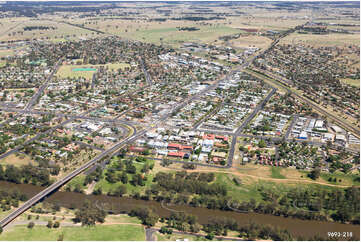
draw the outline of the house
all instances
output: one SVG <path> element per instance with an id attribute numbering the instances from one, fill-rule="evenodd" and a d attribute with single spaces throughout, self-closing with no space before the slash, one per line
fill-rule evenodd
<path id="1" fill-rule="evenodd" d="M 158 134 L 156 133 L 151 132 L 147 132 L 146 135 L 147 138 L 152 139 L 158 136 Z"/>
<path id="2" fill-rule="evenodd" d="M 168 150 L 159 150 L 161 149 L 157 150 L 157 154 L 160 155 L 164 155 L 165 157 L 168 153 Z"/>

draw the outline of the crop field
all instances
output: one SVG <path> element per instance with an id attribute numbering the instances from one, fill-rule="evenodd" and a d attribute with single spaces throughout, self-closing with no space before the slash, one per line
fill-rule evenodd
<path id="1" fill-rule="evenodd" d="M 336 34 L 336 33 L 324 35 L 306 34 L 292 33 L 280 41 L 280 44 L 301 44 L 310 45 L 315 47 L 328 46 L 336 46 L 341 47 L 346 46 L 351 44 L 360 46 L 360 36 L 357 34 Z"/>
<path id="2" fill-rule="evenodd" d="M 92 31 L 62 23 L 46 20 L 35 20 L 24 18 L 25 19 L 15 21 L 10 23 L 10 28 L 8 28 L 0 34 L 0 41 L 17 40 L 22 40 L 34 38 L 58 41 L 75 38 L 76 37 L 93 37 L 97 34 Z M 39 26 L 47 27 L 50 29 L 39 30 L 41 29 L 36 29 L 25 31 L 24 28 L 27 27 L 37 27 Z M 7 25 L 4 22 L 3 25 Z"/>
<path id="3" fill-rule="evenodd" d="M 176 47 L 179 47 L 180 43 L 194 41 L 205 43 L 215 42 L 221 36 L 241 33 L 241 30 L 218 23 L 214 22 L 206 25 L 201 25 L 200 23 L 191 21 L 180 21 L 170 20 L 163 22 L 155 22 L 127 20 L 119 20 L 115 19 L 113 20 L 99 20 L 85 24 L 86 27 L 102 30 L 108 33 L 115 34 L 125 38 L 158 44 L 162 43 Z M 199 29 L 195 31 L 181 31 L 176 28 L 178 27 L 195 27 Z"/>
<path id="4" fill-rule="evenodd" d="M 238 48 L 257 47 L 261 49 L 268 47 L 270 45 L 271 41 L 269 38 L 261 36 L 259 36 L 253 35 L 255 36 L 249 35 L 251 36 L 241 36 L 237 39 L 234 39 L 230 41 L 229 42 L 231 46 Z"/>

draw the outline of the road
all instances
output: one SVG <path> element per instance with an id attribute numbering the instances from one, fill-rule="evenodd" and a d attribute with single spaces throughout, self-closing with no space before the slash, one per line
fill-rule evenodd
<path id="1" fill-rule="evenodd" d="M 24 110 L 30 110 L 33 106 L 38 100 L 42 94 L 45 89 L 48 85 L 49 82 L 57 71 L 58 71 L 59 67 L 62 62 L 62 59 L 60 59 L 56 64 L 51 73 L 41 86 L 39 87 L 37 91 L 32 97 L 25 107 Z"/>
<path id="2" fill-rule="evenodd" d="M 295 123 L 297 122 L 299 115 L 294 115 L 291 123 L 286 132 L 285 137 L 287 139 L 288 139 L 292 129 L 293 128 Z"/>
<path id="3" fill-rule="evenodd" d="M 248 124 L 257 114 L 264 106 L 275 93 L 277 89 L 276 88 L 272 88 L 271 92 L 266 96 L 266 98 L 261 101 L 256 107 L 251 114 L 247 117 L 245 121 L 241 124 L 233 135 L 229 153 L 228 155 L 227 166 L 228 168 L 232 167 L 233 163 L 233 159 L 235 151 L 237 141 L 237 137 L 241 134 L 242 131 Z"/>
<path id="4" fill-rule="evenodd" d="M 150 77 L 150 75 L 147 70 L 143 59 L 142 57 L 138 58 L 140 59 L 139 61 L 143 72 L 145 76 L 146 82 L 148 85 L 152 85 L 152 81 Z"/>

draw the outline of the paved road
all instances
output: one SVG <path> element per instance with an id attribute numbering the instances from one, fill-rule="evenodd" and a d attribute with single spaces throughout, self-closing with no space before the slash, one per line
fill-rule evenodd
<path id="1" fill-rule="evenodd" d="M 277 89 L 276 88 L 272 88 L 271 92 L 266 96 L 266 98 L 261 101 L 253 111 L 246 119 L 238 128 L 234 134 L 232 138 L 232 140 L 229 153 L 228 155 L 228 159 L 227 166 L 228 168 L 232 167 L 233 163 L 233 159 L 235 151 L 237 141 L 237 137 L 241 134 L 242 131 L 248 124 L 257 114 L 264 106 L 274 94 L 275 93 Z"/>
<path id="2" fill-rule="evenodd" d="M 58 61 L 53 69 L 53 70 L 46 80 L 44 82 L 39 88 L 36 93 L 35 93 L 27 104 L 24 109 L 26 110 L 30 110 L 33 106 L 38 100 L 40 96 L 41 96 L 43 92 L 47 87 L 49 82 L 57 71 L 58 71 L 59 67 L 62 62 L 62 59 Z"/>
<path id="3" fill-rule="evenodd" d="M 208 114 L 204 117 L 202 118 L 194 124 L 192 129 L 195 130 L 199 128 L 201 124 L 211 116 L 218 112 L 223 106 L 223 103 L 220 104 L 220 105 L 216 107 Z"/>
<path id="4" fill-rule="evenodd" d="M 299 116 L 300 115 L 293 115 L 293 119 L 291 123 L 286 132 L 285 137 L 287 139 L 288 139 L 292 129 L 293 128 L 295 123 L 296 123 Z"/>
<path id="5" fill-rule="evenodd" d="M 150 77 L 150 75 L 147 70 L 145 64 L 145 63 L 142 57 L 138 58 L 140 59 L 139 61 L 142 69 L 145 76 L 146 82 L 148 85 L 152 85 L 152 81 Z"/>
<path id="6" fill-rule="evenodd" d="M 154 241 L 156 240 L 154 234 L 154 233 L 158 231 L 157 229 L 146 227 L 145 229 L 146 237 L 146 241 Z"/>

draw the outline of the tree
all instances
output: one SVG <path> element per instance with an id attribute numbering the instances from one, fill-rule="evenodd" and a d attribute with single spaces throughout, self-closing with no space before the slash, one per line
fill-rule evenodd
<path id="1" fill-rule="evenodd" d="M 54 226 L 53 224 L 53 228 L 59 228 L 60 226 L 60 222 L 59 221 L 55 221 Z"/>
<path id="2" fill-rule="evenodd" d="M 314 180 L 318 179 L 320 176 L 321 171 L 320 168 L 315 168 L 314 171 L 313 169 L 309 175 L 310 178 Z"/>
<path id="3" fill-rule="evenodd" d="M 53 223 L 50 219 L 47 224 L 48 229 L 49 228 L 52 228 L 53 227 Z"/>
<path id="4" fill-rule="evenodd" d="M 78 210 L 75 212 L 75 216 L 74 221 L 77 222 L 81 222 L 83 227 L 85 225 L 90 226 L 95 225 L 96 221 L 97 222 L 103 223 L 105 219 L 106 215 L 106 212 L 102 209 L 96 206 L 92 205 L 90 201 L 86 200 L 82 207 Z"/>
<path id="5" fill-rule="evenodd" d="M 125 185 L 121 185 L 117 187 L 113 195 L 120 197 L 121 197 L 125 194 L 127 193 L 127 187 Z"/>
<path id="6" fill-rule="evenodd" d="M 153 211 L 148 208 L 135 208 L 137 209 L 132 209 L 129 215 L 138 217 L 142 222 L 142 224 L 149 226 L 153 226 L 158 222 L 159 218 L 159 216 L 153 212 Z"/>
<path id="7" fill-rule="evenodd" d="M 0 235 L 3 231 L 3 229 L 1 225 L 0 228 Z"/>
<path id="8" fill-rule="evenodd" d="M 123 184 L 127 184 L 128 182 L 128 176 L 126 172 L 122 172 L 120 178 L 120 179 Z"/>
<path id="9" fill-rule="evenodd" d="M 159 231 L 160 233 L 165 234 L 172 234 L 173 232 L 173 230 L 172 229 L 165 227 L 167 226 L 162 226 L 160 230 Z"/>
<path id="10" fill-rule="evenodd" d="M 209 240 L 213 240 L 214 238 L 214 233 L 212 232 L 210 233 L 209 233 L 204 237 Z"/>
<path id="11" fill-rule="evenodd" d="M 35 226 L 34 222 L 29 222 L 29 225 L 28 223 L 27 228 L 31 229 Z"/>
<path id="12" fill-rule="evenodd" d="M 265 148 L 266 146 L 266 144 L 264 140 L 260 140 L 258 144 L 258 147 L 261 148 Z"/>

